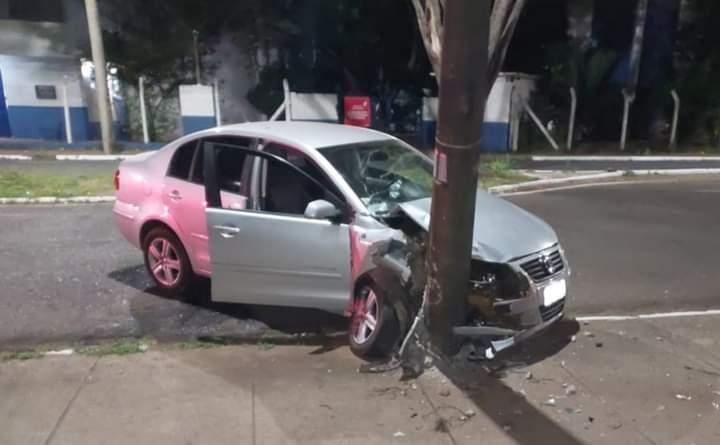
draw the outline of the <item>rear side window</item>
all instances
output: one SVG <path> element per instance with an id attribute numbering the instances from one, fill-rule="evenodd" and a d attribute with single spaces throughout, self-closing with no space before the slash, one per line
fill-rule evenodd
<path id="1" fill-rule="evenodd" d="M 198 145 L 198 141 L 196 140 L 187 143 L 181 146 L 176 150 L 169 167 L 167 175 L 176 178 L 184 180 L 188 180 L 190 175 L 191 168 L 195 151 Z"/>

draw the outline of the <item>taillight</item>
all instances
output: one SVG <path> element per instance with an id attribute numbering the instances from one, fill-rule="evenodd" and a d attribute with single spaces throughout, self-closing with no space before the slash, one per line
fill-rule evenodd
<path id="1" fill-rule="evenodd" d="M 118 170 L 116 170 L 114 177 L 114 182 L 115 190 L 118 191 L 120 186 L 120 171 Z"/>

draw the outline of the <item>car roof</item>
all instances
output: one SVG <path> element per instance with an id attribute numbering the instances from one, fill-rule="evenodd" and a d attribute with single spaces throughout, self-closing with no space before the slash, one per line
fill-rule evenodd
<path id="1" fill-rule="evenodd" d="M 392 139 L 392 136 L 376 131 L 364 128 L 331 123 L 286 121 L 263 121 L 229 125 L 224 126 L 214 129 L 216 133 L 225 134 L 240 134 L 265 139 L 273 139 L 293 143 L 311 149 L 357 143 Z"/>

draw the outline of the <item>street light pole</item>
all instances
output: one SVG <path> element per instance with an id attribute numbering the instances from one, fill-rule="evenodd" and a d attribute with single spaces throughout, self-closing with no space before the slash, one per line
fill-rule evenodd
<path id="1" fill-rule="evenodd" d="M 200 62 L 198 46 L 199 35 L 199 31 L 193 29 L 193 49 L 194 53 L 195 71 L 195 78 L 196 84 L 201 84 L 200 69 Z"/>
<path id="2" fill-rule="evenodd" d="M 432 343 L 442 354 L 451 355 L 458 351 L 452 335 L 452 327 L 464 324 L 466 315 L 466 303 L 470 289 L 470 273 L 476 193 L 478 185 L 478 155 L 487 93 L 488 40 L 491 0 L 448 0 L 446 4 L 438 123 L 428 257 L 427 295 L 429 330 Z"/>
<path id="3" fill-rule="evenodd" d="M 88 23 L 90 41 L 95 72 L 98 111 L 101 130 L 102 145 L 104 153 L 109 154 L 112 152 L 112 120 L 109 107 L 109 98 L 105 56 L 97 4 L 96 0 L 85 0 L 85 4 Z"/>

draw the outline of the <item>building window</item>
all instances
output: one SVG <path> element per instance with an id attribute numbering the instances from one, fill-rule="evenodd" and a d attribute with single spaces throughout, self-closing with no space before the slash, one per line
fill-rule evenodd
<path id="1" fill-rule="evenodd" d="M 42 100 L 56 100 L 57 96 L 56 87 L 53 85 L 36 85 L 35 88 L 36 98 Z"/>

